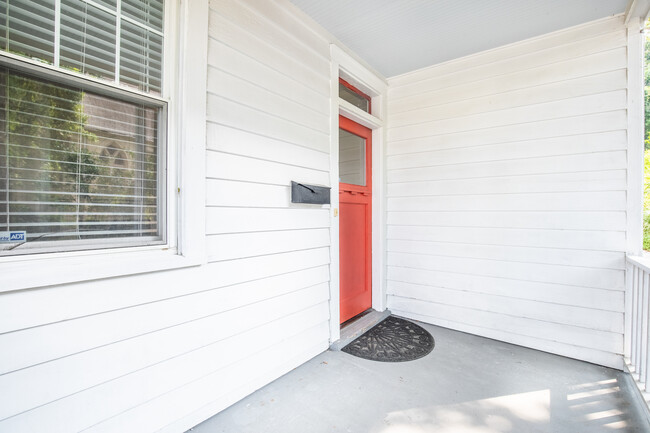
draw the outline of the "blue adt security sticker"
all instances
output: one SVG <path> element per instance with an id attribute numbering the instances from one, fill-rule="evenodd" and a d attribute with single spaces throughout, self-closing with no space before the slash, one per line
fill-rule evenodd
<path id="1" fill-rule="evenodd" d="M 27 238 L 26 231 L 6 231 L 4 232 L 0 232 L 0 243 L 7 243 L 26 242 Z"/>

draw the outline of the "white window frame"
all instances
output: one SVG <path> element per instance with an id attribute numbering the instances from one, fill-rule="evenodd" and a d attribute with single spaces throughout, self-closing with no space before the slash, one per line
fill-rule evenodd
<path id="1" fill-rule="evenodd" d="M 205 241 L 205 161 L 207 54 L 209 5 L 208 0 L 183 1 L 179 0 L 167 0 L 165 4 L 165 24 L 163 85 L 162 98 L 167 104 L 166 141 L 166 166 L 159 169 L 166 170 L 166 229 L 164 245 L 143 246 L 89 250 L 0 257 L 0 292 L 4 292 L 70 283 L 199 265 L 206 262 Z M 37 62 L 31 62 L 40 67 L 51 67 Z M 24 62 L 31 61 L 14 56 Z M 12 57 L 9 53 L 0 55 Z"/>
<path id="2" fill-rule="evenodd" d="M 5 55 L 0 52 L 0 67 L 6 67 L 9 73 L 25 74 L 27 76 L 42 79 L 49 83 L 77 88 L 81 88 L 94 94 L 105 96 L 113 100 L 145 105 L 160 109 L 158 123 L 158 147 L 160 151 L 157 158 L 158 168 L 157 178 L 159 185 L 166 185 L 165 171 L 166 171 L 168 155 L 166 151 L 167 145 L 168 101 L 159 97 L 114 87 L 104 82 L 77 75 L 51 66 L 43 67 L 42 65 L 24 61 L 23 58 L 10 53 Z M 166 244 L 167 224 L 166 206 L 167 194 L 166 187 L 161 187 L 157 197 L 159 207 L 158 214 L 163 217 L 158 219 L 160 239 L 138 240 L 140 238 L 105 238 L 78 240 L 73 241 L 65 240 L 42 242 L 29 242 L 19 245 L 18 254 L 7 254 L 5 257 L 53 252 L 92 250 L 107 248 L 126 248 L 135 246 L 156 245 Z"/>

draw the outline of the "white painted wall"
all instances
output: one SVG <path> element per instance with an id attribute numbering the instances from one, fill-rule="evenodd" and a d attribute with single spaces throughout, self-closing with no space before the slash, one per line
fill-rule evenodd
<path id="1" fill-rule="evenodd" d="M 613 17 L 406 74 L 389 80 L 387 169 L 387 245 L 388 307 L 396 314 L 459 330 L 609 366 L 622 368 L 626 224 L 626 105 L 626 31 L 622 17 Z"/>
<path id="2" fill-rule="evenodd" d="M 205 229 L 208 264 L 183 269 L 51 286 L 36 287 L 0 294 L 0 431 L 14 433 L 92 431 L 122 432 L 184 431 L 326 349 L 329 342 L 329 207 L 290 205 L 289 180 L 329 185 L 330 108 L 329 43 L 281 3 L 246 0 L 218 0 L 210 2 L 207 85 L 207 145 L 194 142 L 204 148 L 201 164 L 205 164 Z"/>

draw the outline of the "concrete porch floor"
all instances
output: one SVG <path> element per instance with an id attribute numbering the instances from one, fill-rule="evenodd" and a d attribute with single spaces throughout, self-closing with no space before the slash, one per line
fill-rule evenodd
<path id="1" fill-rule="evenodd" d="M 432 353 L 419 360 L 403 363 L 383 363 L 364 360 L 338 351 L 327 351 L 192 429 L 192 433 L 318 433 L 322 432 L 389 433 L 447 433 L 546 432 L 551 433 L 650 432 L 645 415 L 634 396 L 633 384 L 623 372 L 463 333 L 419 323 L 433 335 L 436 345 Z"/>

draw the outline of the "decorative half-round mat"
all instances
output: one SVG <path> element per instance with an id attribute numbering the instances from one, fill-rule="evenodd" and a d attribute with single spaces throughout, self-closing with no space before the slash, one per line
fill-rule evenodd
<path id="1" fill-rule="evenodd" d="M 390 316 L 381 322 L 343 348 L 342 351 L 358 357 L 370 360 L 386 362 L 398 362 L 411 361 L 425 356 L 433 350 L 435 342 L 431 334 L 420 326 L 406 320 Z"/>

